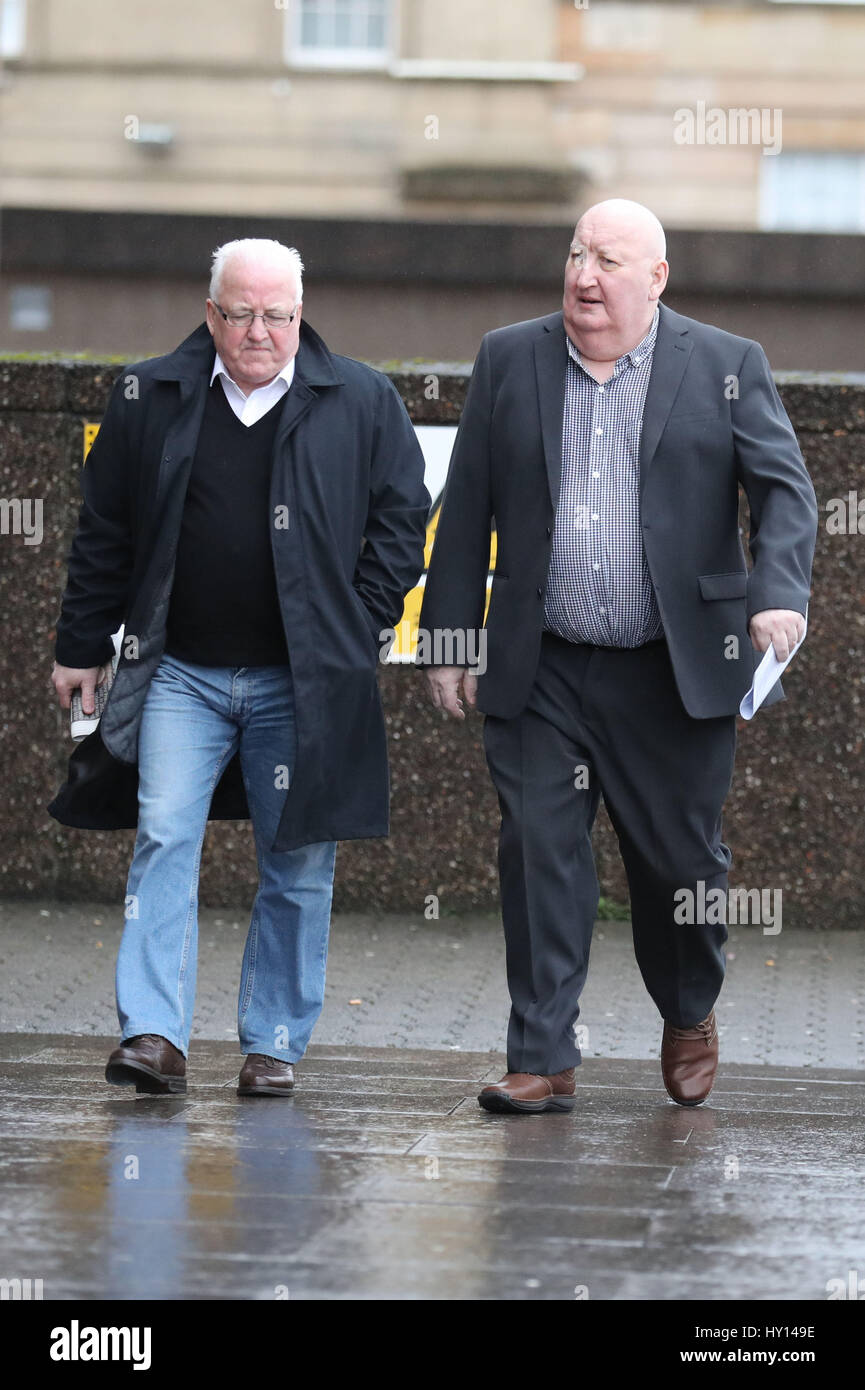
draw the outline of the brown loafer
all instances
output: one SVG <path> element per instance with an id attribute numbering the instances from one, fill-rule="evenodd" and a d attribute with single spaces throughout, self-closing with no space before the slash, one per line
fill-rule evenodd
<path id="1" fill-rule="evenodd" d="M 185 1076 L 186 1062 L 183 1054 L 162 1035 L 135 1035 L 123 1041 L 110 1055 L 105 1070 L 105 1078 L 109 1083 L 117 1085 L 135 1085 L 137 1093 L 158 1094 L 185 1094 L 187 1088 Z"/>
<path id="2" fill-rule="evenodd" d="M 240 1074 L 237 1092 L 238 1096 L 286 1096 L 292 1094 L 295 1086 L 294 1065 L 265 1054 L 248 1054 Z"/>
<path id="3" fill-rule="evenodd" d="M 705 1020 L 692 1028 L 679 1028 L 665 1021 L 662 1040 L 661 1057 L 662 1076 L 666 1090 L 673 1100 L 684 1106 L 696 1106 L 707 1098 L 712 1088 L 718 1066 L 719 1046 L 714 1009 Z"/>
<path id="4" fill-rule="evenodd" d="M 526 1073 L 507 1073 L 500 1082 L 485 1087 L 478 1096 L 478 1104 L 486 1110 L 499 1113 L 509 1112 L 537 1113 L 549 1110 L 560 1111 L 571 1111 L 575 1104 L 575 1082 L 576 1068 L 570 1068 L 551 1076 Z"/>

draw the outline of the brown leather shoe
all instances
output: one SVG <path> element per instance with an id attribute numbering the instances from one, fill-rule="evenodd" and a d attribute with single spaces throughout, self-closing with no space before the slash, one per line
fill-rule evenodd
<path id="1" fill-rule="evenodd" d="M 507 1073 L 500 1082 L 485 1087 L 478 1096 L 478 1102 L 481 1107 L 492 1112 L 520 1112 L 537 1113 L 549 1110 L 571 1111 L 575 1104 L 575 1080 L 576 1068 L 570 1068 L 551 1076 L 526 1073 Z"/>
<path id="2" fill-rule="evenodd" d="M 237 1091 L 238 1096 L 287 1096 L 293 1093 L 295 1081 L 293 1064 L 262 1054 L 248 1054 L 241 1071 Z"/>
<path id="3" fill-rule="evenodd" d="M 704 1021 L 692 1028 L 679 1028 L 665 1021 L 662 1041 L 661 1056 L 662 1076 L 666 1090 L 673 1100 L 683 1106 L 694 1106 L 703 1102 L 711 1091 L 718 1065 L 719 1047 L 715 1016 L 714 1009 Z"/>
<path id="4" fill-rule="evenodd" d="M 187 1088 L 185 1076 L 186 1062 L 182 1053 L 162 1035 L 145 1034 L 133 1036 L 123 1041 L 110 1055 L 105 1070 L 105 1078 L 109 1083 L 117 1085 L 135 1085 L 137 1093 L 158 1094 L 185 1094 Z"/>

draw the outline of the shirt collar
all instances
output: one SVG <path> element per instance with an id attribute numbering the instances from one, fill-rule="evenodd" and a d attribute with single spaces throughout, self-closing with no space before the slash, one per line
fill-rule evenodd
<path id="1" fill-rule="evenodd" d="M 656 306 L 652 322 L 648 331 L 640 343 L 617 359 L 615 371 L 620 370 L 620 364 L 627 360 L 632 365 L 639 365 L 645 357 L 653 352 L 657 336 L 659 320 L 659 308 Z M 582 366 L 581 356 L 578 349 L 566 332 L 566 339 L 569 355 L 578 365 Z"/>
<path id="2" fill-rule="evenodd" d="M 286 386 L 290 388 L 295 372 L 295 358 L 292 357 L 268 385 L 273 387 L 280 378 L 286 382 Z M 241 390 L 230 376 L 218 352 L 217 351 L 210 380 L 211 387 L 218 374 L 224 376 L 227 381 L 239 391 Z M 256 390 L 266 389 L 262 387 L 257 387 L 250 395 Z"/>

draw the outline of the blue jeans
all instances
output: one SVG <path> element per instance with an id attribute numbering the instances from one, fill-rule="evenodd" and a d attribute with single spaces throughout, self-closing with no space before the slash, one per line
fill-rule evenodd
<path id="1" fill-rule="evenodd" d="M 271 851 L 294 762 L 296 740 L 292 683 L 289 665 L 229 668 L 194 665 L 165 654 L 150 682 L 143 710 L 139 742 L 139 828 L 128 880 L 124 930 L 117 963 L 116 998 L 122 1039 L 144 1033 L 161 1034 L 187 1055 L 192 1023 L 197 961 L 199 865 L 212 794 L 232 755 L 238 748 L 254 834 L 260 876 L 243 958 L 238 1003 L 238 1033 L 242 1053 L 265 1053 L 293 1063 L 303 1055 L 323 1004 L 336 843 L 327 841 L 284 853 Z"/>

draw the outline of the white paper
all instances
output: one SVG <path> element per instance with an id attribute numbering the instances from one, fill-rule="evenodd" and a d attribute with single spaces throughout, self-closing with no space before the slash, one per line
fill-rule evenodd
<path id="1" fill-rule="evenodd" d="M 806 607 L 805 626 L 801 639 L 796 644 L 785 661 L 778 661 L 774 651 L 774 646 L 770 644 L 754 674 L 753 684 L 740 703 L 740 715 L 748 721 L 753 717 L 802 645 L 807 631 L 807 609 Z"/>

